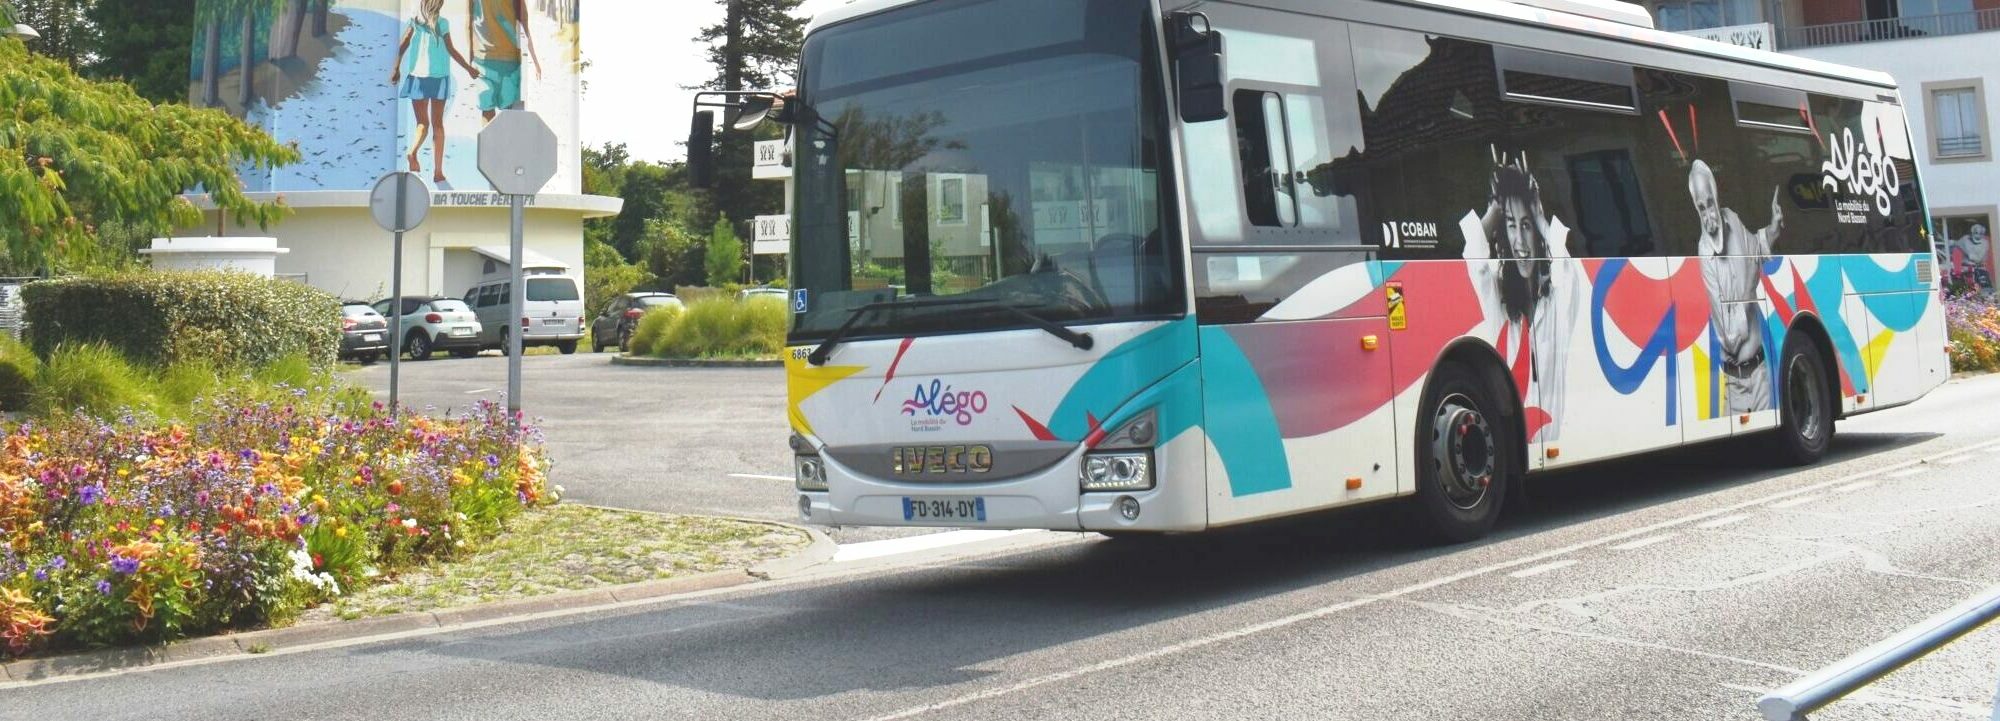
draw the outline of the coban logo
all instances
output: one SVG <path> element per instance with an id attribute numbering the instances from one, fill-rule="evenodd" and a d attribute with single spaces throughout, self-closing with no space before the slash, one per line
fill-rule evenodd
<path id="1" fill-rule="evenodd" d="M 988 400 L 984 391 L 956 391 L 936 378 L 925 384 L 919 382 L 911 398 L 902 404 L 902 414 L 913 417 L 922 416 L 950 418 L 962 426 L 970 424 L 976 416 L 985 412 L 988 407 Z"/>
<path id="2" fill-rule="evenodd" d="M 1876 212 L 1887 217 L 1892 211 L 1891 198 L 1900 194 L 1900 172 L 1886 155 L 1872 152 L 1864 145 L 1858 147 L 1852 129 L 1843 129 L 1838 136 L 1828 133 L 1828 159 L 1822 163 L 1822 188 L 1837 195 L 1843 193 L 1873 199 Z"/>

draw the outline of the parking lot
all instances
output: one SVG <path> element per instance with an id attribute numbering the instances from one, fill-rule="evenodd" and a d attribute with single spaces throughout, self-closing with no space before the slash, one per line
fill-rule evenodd
<path id="1" fill-rule="evenodd" d="M 555 478 L 576 502 L 652 511 L 713 514 L 782 520 L 796 519 L 784 409 L 784 374 L 780 368 L 685 369 L 613 366 L 609 354 L 535 355 L 524 358 L 524 408 L 546 435 L 548 448 L 557 465 Z M 444 358 L 402 364 L 401 401 L 411 409 L 440 414 L 466 409 L 481 400 L 502 401 L 507 383 L 506 358 L 490 353 L 469 359 Z M 387 362 L 351 370 L 351 377 L 385 400 L 390 379 Z M 843 543 L 925 532 L 917 529 L 843 529 L 832 534 Z"/>

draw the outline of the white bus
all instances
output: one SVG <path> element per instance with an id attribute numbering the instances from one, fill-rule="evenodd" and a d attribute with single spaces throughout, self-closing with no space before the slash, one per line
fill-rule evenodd
<path id="1" fill-rule="evenodd" d="M 1197 530 L 1405 496 L 1438 538 L 1463 541 L 1486 533 L 1525 474 L 1750 433 L 1778 460 L 1808 464 L 1825 453 L 1838 418 L 1914 401 L 1949 376 L 1934 254 L 1903 107 L 1890 76 L 1656 31 L 1638 7 L 1607 0 L 1207 0 L 864 0 L 826 12 L 808 30 L 796 94 L 708 95 L 744 128 L 766 114 L 788 124 L 794 148 L 789 405 L 800 517 L 818 524 L 1068 529 L 1123 534 Z M 709 116 L 695 130 L 705 165 Z"/>

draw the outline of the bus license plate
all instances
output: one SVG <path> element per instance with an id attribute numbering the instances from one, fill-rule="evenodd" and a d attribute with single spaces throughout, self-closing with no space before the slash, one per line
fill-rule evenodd
<path id="1" fill-rule="evenodd" d="M 903 515 L 905 521 L 971 521 L 982 522 L 986 521 L 986 510 L 983 497 L 958 497 L 942 498 L 920 497 L 903 497 Z"/>

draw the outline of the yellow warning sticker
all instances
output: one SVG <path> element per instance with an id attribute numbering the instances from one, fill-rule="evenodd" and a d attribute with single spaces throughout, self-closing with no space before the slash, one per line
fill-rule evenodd
<path id="1" fill-rule="evenodd" d="M 1387 304 L 1388 327 L 1392 330 L 1404 330 L 1407 325 L 1406 311 L 1403 300 L 1402 284 L 1398 282 L 1390 282 L 1385 285 Z"/>

